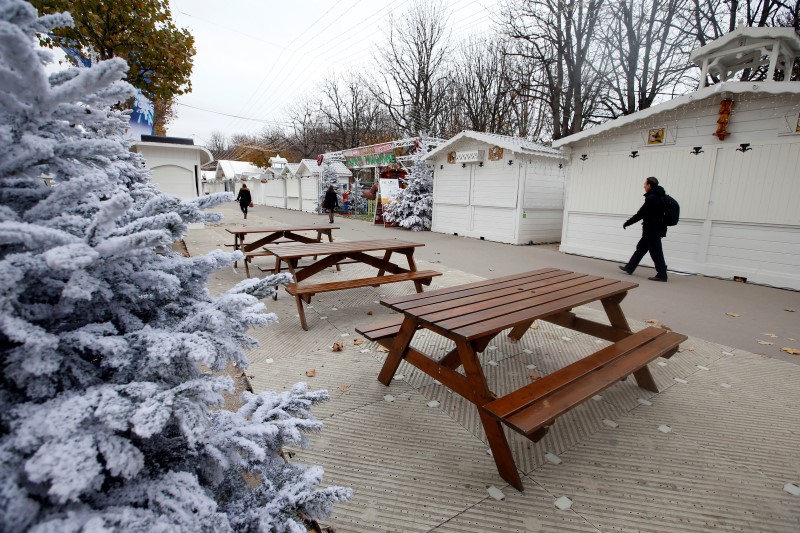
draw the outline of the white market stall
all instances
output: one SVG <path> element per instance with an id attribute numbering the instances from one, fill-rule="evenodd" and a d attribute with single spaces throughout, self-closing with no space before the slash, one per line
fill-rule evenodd
<path id="1" fill-rule="evenodd" d="M 425 159 L 434 168 L 434 201 L 432 231 L 449 233 L 505 243 L 520 244 L 555 242 L 560 239 L 563 208 L 564 169 L 560 168 L 564 160 L 560 151 L 533 143 L 520 138 L 470 131 L 464 131 L 429 152 Z"/>
<path id="2" fill-rule="evenodd" d="M 192 139 L 184 138 L 142 135 L 142 141 L 135 141 L 131 143 L 130 150 L 143 156 L 147 167 L 151 172 L 152 183 L 161 191 L 166 194 L 174 195 L 186 200 L 196 198 L 204 194 L 202 187 L 202 177 L 200 167 L 205 164 L 213 161 L 213 156 L 208 150 L 200 146 L 195 146 Z"/>
<path id="3" fill-rule="evenodd" d="M 642 184 L 647 176 L 656 176 L 669 194 L 681 203 L 681 219 L 678 225 L 670 228 L 663 242 L 667 264 L 673 270 L 730 278 L 738 276 L 757 283 L 800 289 L 800 178 L 800 81 L 772 81 L 774 72 L 784 73 L 800 53 L 800 39 L 790 28 L 741 28 L 693 52 L 692 59 L 705 72 L 716 74 L 722 82 L 554 142 L 570 154 L 561 251 L 617 261 L 627 261 L 641 232 L 633 228 L 623 231 L 622 224 L 642 203 Z M 760 66 L 768 67 L 767 81 L 730 81 L 737 71 Z"/>

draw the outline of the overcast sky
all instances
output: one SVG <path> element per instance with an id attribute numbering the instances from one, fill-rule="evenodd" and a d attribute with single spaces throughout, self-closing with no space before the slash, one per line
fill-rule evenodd
<path id="1" fill-rule="evenodd" d="M 286 120 L 285 107 L 306 94 L 313 94 L 316 83 L 327 75 L 353 70 L 367 73 L 377 68 L 373 59 L 375 47 L 385 42 L 390 13 L 400 14 L 415 0 L 228 0 L 224 2 L 205 0 L 170 0 L 173 18 L 179 27 L 186 28 L 194 35 L 196 51 L 192 76 L 192 92 L 178 98 L 178 117 L 168 127 L 168 135 L 193 138 L 196 144 L 206 144 L 212 131 L 218 130 L 228 135 L 239 133 L 255 133 L 267 125 Z M 450 12 L 449 29 L 456 40 L 490 28 L 490 10 L 496 10 L 497 2 L 490 0 L 446 0 Z"/>

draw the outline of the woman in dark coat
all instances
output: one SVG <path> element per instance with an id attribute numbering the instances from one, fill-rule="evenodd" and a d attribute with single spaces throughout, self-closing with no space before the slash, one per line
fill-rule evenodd
<path id="1" fill-rule="evenodd" d="M 251 194 L 246 184 L 242 184 L 236 199 L 239 203 L 241 210 L 244 215 L 244 219 L 247 219 L 248 209 L 251 203 L 252 199 Z"/>
<path id="2" fill-rule="evenodd" d="M 338 201 L 338 197 L 335 190 L 333 185 L 330 185 L 327 190 L 325 194 L 324 202 L 323 206 L 327 211 L 329 215 L 329 222 L 332 223 L 334 222 L 334 210 L 339 206 Z"/>

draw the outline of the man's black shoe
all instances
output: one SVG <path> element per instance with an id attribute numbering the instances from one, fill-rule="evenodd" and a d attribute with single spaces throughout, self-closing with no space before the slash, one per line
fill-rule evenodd
<path id="1" fill-rule="evenodd" d="M 632 275 L 632 271 L 628 270 L 625 266 L 619 265 L 618 268 L 626 273 L 630 275 Z"/>
<path id="2" fill-rule="evenodd" d="M 648 277 L 648 280 L 655 281 L 666 282 L 669 280 L 665 277 L 654 276 L 652 277 Z"/>

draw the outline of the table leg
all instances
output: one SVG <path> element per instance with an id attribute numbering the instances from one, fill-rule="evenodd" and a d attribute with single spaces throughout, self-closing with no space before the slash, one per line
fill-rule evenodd
<path id="1" fill-rule="evenodd" d="M 414 318 L 406 316 L 397 335 L 377 379 L 385 385 L 389 385 L 398 368 L 401 361 L 405 358 L 414 334 L 418 326 L 418 321 Z"/>
<path id="2" fill-rule="evenodd" d="M 488 386 L 479 362 L 475 347 L 466 340 L 457 340 L 456 344 L 467 379 L 471 386 L 473 395 L 471 401 L 475 404 L 495 460 L 498 471 L 502 478 L 518 490 L 523 492 L 523 485 L 501 423 L 485 411 L 482 406 L 494 400 L 494 396 Z"/>
<path id="3" fill-rule="evenodd" d="M 612 327 L 630 332 L 630 327 L 621 308 L 620 304 L 627 294 L 627 292 L 605 299 L 601 300 L 601 302 L 612 326 Z M 633 373 L 638 386 L 652 392 L 659 392 L 658 388 L 648 366 L 646 365 L 639 370 Z"/>
<path id="4" fill-rule="evenodd" d="M 533 323 L 535 321 L 529 321 L 531 322 L 526 322 L 518 325 L 513 328 L 512 329 L 508 336 L 509 338 L 514 340 L 518 342 L 527 331 Z"/>
<path id="5" fill-rule="evenodd" d="M 384 262 L 388 262 L 391 257 L 393 252 L 391 250 L 387 250 L 384 255 L 383 260 Z M 385 271 L 384 269 L 379 269 L 377 276 L 382 276 L 384 275 Z"/>

